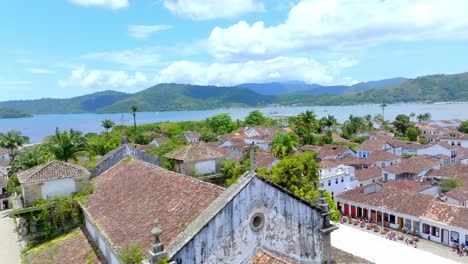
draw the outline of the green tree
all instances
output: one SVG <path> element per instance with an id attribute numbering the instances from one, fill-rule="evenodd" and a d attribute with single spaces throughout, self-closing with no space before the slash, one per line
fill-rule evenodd
<path id="1" fill-rule="evenodd" d="M 137 105 L 132 105 L 130 108 L 131 113 L 133 117 L 134 125 L 134 126 L 135 131 L 137 127 L 136 124 L 136 113 L 138 112 L 139 108 Z"/>
<path id="2" fill-rule="evenodd" d="M 48 149 L 53 156 L 58 160 L 67 162 L 71 159 L 76 160 L 79 155 L 88 152 L 88 145 L 87 138 L 83 136 L 80 131 L 76 131 L 71 128 L 69 132 L 65 131 L 61 133 L 57 127 L 56 131 L 55 136 L 51 138 L 51 141 L 47 143 Z"/>
<path id="3" fill-rule="evenodd" d="M 411 112 L 409 116 L 410 116 L 411 122 L 413 119 L 414 117 L 415 119 L 416 114 L 413 112 Z"/>
<path id="4" fill-rule="evenodd" d="M 326 127 L 329 131 L 330 130 L 332 126 L 337 124 L 337 122 L 336 118 L 332 115 L 328 114 L 326 117 L 322 117 L 320 120 L 321 125 Z"/>
<path id="5" fill-rule="evenodd" d="M 2 147 L 8 149 L 11 165 L 10 175 L 14 174 L 16 171 L 15 162 L 17 155 L 17 149 L 25 144 L 29 142 L 29 138 L 25 136 L 23 136 L 21 132 L 13 130 L 12 130 L 5 133 L 0 133 L 0 147 Z"/>
<path id="6" fill-rule="evenodd" d="M 245 119 L 245 124 L 249 126 L 251 126 L 262 125 L 266 123 L 267 119 L 263 114 L 263 113 L 258 110 L 253 110 L 255 111 L 251 111 Z"/>
<path id="7" fill-rule="evenodd" d="M 387 106 L 387 104 L 386 103 L 382 103 L 380 106 L 380 107 L 382 110 L 382 118 L 384 122 L 385 120 L 385 109 Z"/>
<path id="8" fill-rule="evenodd" d="M 315 161 L 315 153 L 309 152 L 305 152 L 297 155 L 285 157 L 277 165 L 272 168 L 270 175 L 266 176 L 276 183 L 292 192 L 296 195 L 312 202 L 315 202 L 319 195 L 318 189 L 320 185 L 318 171 L 318 166 Z"/>
<path id="9" fill-rule="evenodd" d="M 327 200 L 328 204 L 330 205 L 329 208 L 329 209 L 334 212 L 330 215 L 330 220 L 337 222 L 340 220 L 340 216 L 341 216 L 340 212 L 337 208 L 337 206 L 335 202 L 333 200 L 329 192 L 324 192 L 324 195 Z"/>
<path id="10" fill-rule="evenodd" d="M 299 143 L 299 137 L 293 132 L 284 133 L 276 132 L 276 137 L 272 140 L 271 145 L 271 150 L 274 156 L 278 158 L 282 158 L 291 154 L 294 153 L 295 149 L 298 147 Z"/>
<path id="11" fill-rule="evenodd" d="M 106 135 L 108 139 L 109 136 L 109 130 L 113 127 L 115 126 L 115 122 L 110 119 L 106 119 L 104 120 L 103 120 L 101 125 L 106 131 Z"/>
<path id="12" fill-rule="evenodd" d="M 460 125 L 459 124 L 458 131 L 465 133 L 468 133 L 468 120 L 463 121 Z"/>
<path id="13" fill-rule="evenodd" d="M 464 185 L 464 181 L 462 179 L 456 178 L 450 178 L 448 179 L 444 179 L 440 181 L 441 191 L 443 192 L 447 192 L 458 187 L 462 187 Z"/>
<path id="14" fill-rule="evenodd" d="M 16 174 L 12 174 L 8 179 L 6 187 L 6 192 L 10 195 L 16 194 L 20 194 L 22 193 L 22 189 L 17 176 Z"/>
<path id="15" fill-rule="evenodd" d="M 51 160 L 52 158 L 50 154 L 44 145 L 39 145 L 31 150 L 26 152 L 22 155 L 18 156 L 16 160 L 16 167 L 25 170 L 32 168 L 45 163 Z"/>
<path id="16" fill-rule="evenodd" d="M 237 166 L 235 161 L 232 161 L 224 160 L 221 167 L 221 172 L 226 178 L 226 182 L 227 186 L 229 186 L 236 182 L 238 178 L 244 174 L 249 168 L 248 164 L 243 159 Z"/>
<path id="17" fill-rule="evenodd" d="M 398 132 L 402 135 L 404 135 L 406 131 L 409 127 L 413 127 L 415 125 L 411 122 L 410 121 L 410 117 L 403 114 L 399 114 L 395 119 L 395 120 L 393 123 L 394 126 Z"/>
<path id="18" fill-rule="evenodd" d="M 405 137 L 406 137 L 411 141 L 417 141 L 418 139 L 419 132 L 416 128 L 412 127 L 410 127 L 406 129 L 405 133 Z"/>
<path id="19" fill-rule="evenodd" d="M 209 142 L 216 142 L 218 140 L 218 136 L 214 133 L 210 131 L 203 131 L 200 135 L 200 141 Z"/>
<path id="20" fill-rule="evenodd" d="M 311 144 L 315 142 L 314 134 L 318 133 L 320 127 L 320 123 L 313 111 L 306 110 L 308 111 L 299 114 L 298 116 L 290 118 L 290 122 L 294 128 L 295 133 L 299 136 L 302 144 Z"/>
<path id="21" fill-rule="evenodd" d="M 220 134 L 228 133 L 232 132 L 235 128 L 235 125 L 232 120 L 229 114 L 225 113 L 221 113 L 223 114 L 216 115 L 212 117 L 207 119 L 207 123 L 213 132 L 219 135 Z"/>
<path id="22" fill-rule="evenodd" d="M 359 132 L 368 130 L 368 125 L 363 117 L 355 116 L 354 115 L 350 115 L 348 119 L 343 125 L 343 132 L 342 137 L 349 139 L 355 134 Z"/>
<path id="23" fill-rule="evenodd" d="M 417 117 L 416 117 L 419 123 L 420 122 L 426 122 L 431 120 L 432 118 L 431 114 L 429 112 L 425 112 L 427 113 L 417 115 Z"/>

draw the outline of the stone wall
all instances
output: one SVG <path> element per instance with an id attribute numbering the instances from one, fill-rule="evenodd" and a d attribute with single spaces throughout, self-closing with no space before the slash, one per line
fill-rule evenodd
<path id="1" fill-rule="evenodd" d="M 42 183 L 37 183 L 35 184 L 23 184 L 22 186 L 24 203 L 25 207 L 32 205 L 34 201 L 39 200 L 37 199 L 42 199 Z"/>
<path id="2" fill-rule="evenodd" d="M 248 263 L 257 250 L 261 248 L 286 255 L 303 263 L 322 263 L 329 246 L 329 236 L 323 235 L 321 231 L 324 221 L 320 211 L 314 209 L 281 190 L 259 179 L 255 178 L 229 202 L 225 206 L 204 228 L 179 251 L 174 253 L 172 260 L 178 263 Z M 263 221 L 255 223 L 256 216 L 261 216 Z"/>
<path id="3" fill-rule="evenodd" d="M 82 191 L 83 191 L 83 189 L 87 187 L 89 183 L 89 177 L 85 177 L 83 178 L 74 178 L 75 184 L 75 191 L 78 193 Z"/>
<path id="4" fill-rule="evenodd" d="M 91 177 L 97 176 L 101 174 L 116 164 L 123 159 L 129 156 L 134 158 L 140 160 L 159 166 L 162 166 L 161 161 L 154 157 L 144 152 L 139 150 L 128 144 L 125 144 L 116 149 L 113 150 L 107 154 L 103 157 L 101 159 L 98 164 L 94 167 L 91 173 Z"/>

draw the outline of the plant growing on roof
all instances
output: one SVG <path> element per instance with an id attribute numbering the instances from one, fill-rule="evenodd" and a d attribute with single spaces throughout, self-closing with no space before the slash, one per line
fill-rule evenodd
<path id="1" fill-rule="evenodd" d="M 132 244 L 126 245 L 123 249 L 122 248 L 118 254 L 119 259 L 126 264 L 140 264 L 143 260 L 145 258 L 141 245 L 137 243 L 138 244 Z"/>

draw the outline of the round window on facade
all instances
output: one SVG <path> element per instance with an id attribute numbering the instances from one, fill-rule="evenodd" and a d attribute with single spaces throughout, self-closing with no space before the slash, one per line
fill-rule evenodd
<path id="1" fill-rule="evenodd" d="M 263 230 L 265 220 L 264 215 L 263 213 L 257 213 L 253 215 L 250 222 L 251 229 L 256 232 L 261 230 L 262 228 Z"/>

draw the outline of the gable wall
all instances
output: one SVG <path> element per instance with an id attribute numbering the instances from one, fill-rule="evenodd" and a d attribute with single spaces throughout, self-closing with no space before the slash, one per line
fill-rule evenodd
<path id="1" fill-rule="evenodd" d="M 226 205 L 223 210 L 219 213 L 189 242 L 172 258 L 177 264 L 194 263 L 246 263 L 254 255 L 257 248 L 261 247 L 284 254 L 306 263 L 322 263 L 323 237 L 319 231 L 323 224 L 323 220 L 320 213 L 276 188 L 255 177 L 233 200 Z M 263 213 L 265 218 L 263 229 L 256 232 L 250 227 L 251 218 L 257 213 Z"/>

